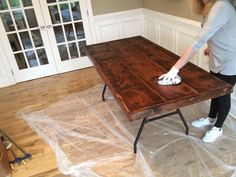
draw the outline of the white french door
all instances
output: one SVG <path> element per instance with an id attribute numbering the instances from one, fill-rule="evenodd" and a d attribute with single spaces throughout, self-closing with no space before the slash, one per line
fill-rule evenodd
<path id="1" fill-rule="evenodd" d="M 86 5 L 86 0 L 46 0 L 40 1 L 45 21 L 46 22 L 50 41 L 53 47 L 52 49 L 53 51 L 58 72 L 64 72 L 91 66 L 91 63 L 84 53 L 84 48 L 86 45 L 86 41 L 90 41 L 91 34 L 89 34 L 89 24 Z"/>
<path id="2" fill-rule="evenodd" d="M 1 42 L 8 59 L 16 81 L 19 82 L 42 77 L 54 74 L 73 70 L 91 66 L 91 64 L 85 55 L 84 48 L 86 41 L 90 39 L 89 27 L 86 4 L 85 0 L 0 0 L 0 14 L 1 18 L 0 23 L 0 42 Z"/>

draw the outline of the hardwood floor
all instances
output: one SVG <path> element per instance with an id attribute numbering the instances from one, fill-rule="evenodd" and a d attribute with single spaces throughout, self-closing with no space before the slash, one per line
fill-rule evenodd
<path id="1" fill-rule="evenodd" d="M 35 176 L 39 177 L 52 176 L 60 176 L 60 173 L 57 169 L 55 156 L 51 149 L 32 129 L 28 127 L 24 121 L 18 118 L 16 114 L 26 107 L 30 106 L 34 110 L 42 109 L 64 97 L 70 94 L 82 91 L 102 82 L 95 69 L 92 67 L 86 69 L 62 74 L 26 82 L 20 83 L 15 85 L 0 89 L 0 127 L 3 131 L 28 152 L 32 154 L 33 160 L 26 160 L 26 165 L 20 165 L 22 166 L 15 165 L 15 169 L 12 174 L 13 177 L 22 177 Z M 12 158 L 10 155 L 9 153 L 9 157 Z"/>

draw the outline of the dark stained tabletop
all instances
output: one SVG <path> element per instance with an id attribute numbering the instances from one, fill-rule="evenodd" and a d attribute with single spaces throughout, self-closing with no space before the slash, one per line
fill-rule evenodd
<path id="1" fill-rule="evenodd" d="M 163 86 L 157 85 L 157 80 L 159 76 L 167 72 L 180 57 L 140 36 L 129 38 L 86 46 L 86 51 L 87 55 L 94 64 L 98 72 L 126 114 L 129 120 L 131 121 L 144 118 L 156 114 L 163 113 L 185 106 L 230 93 L 232 90 L 232 86 L 221 80 L 211 75 L 207 72 L 192 63 L 189 63 L 182 68 L 179 74 L 182 79 L 182 83 L 174 86 Z"/>

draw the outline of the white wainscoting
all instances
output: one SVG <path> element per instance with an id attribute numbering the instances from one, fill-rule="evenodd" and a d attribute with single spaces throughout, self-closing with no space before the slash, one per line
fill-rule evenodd
<path id="1" fill-rule="evenodd" d="M 169 50 L 178 55 L 181 55 L 184 50 L 187 46 L 191 45 L 194 40 L 199 32 L 201 27 L 200 26 L 200 22 L 198 22 L 170 15 L 165 14 L 150 10 L 146 9 L 143 10 L 144 18 L 144 37 L 145 37 L 154 42 Z M 208 58 L 203 55 L 203 50 L 205 46 L 191 59 L 191 62 L 197 65 L 206 70 L 208 70 Z"/>
<path id="2" fill-rule="evenodd" d="M 136 10 L 131 10 L 113 13 L 102 15 L 100 15 L 94 16 L 93 22 L 94 20 L 95 31 L 96 37 L 93 38 L 97 40 L 93 42 L 96 43 L 114 40 L 124 38 L 140 35 L 144 35 L 143 26 L 144 22 L 143 21 L 143 9 L 134 9 Z"/>
<path id="3" fill-rule="evenodd" d="M 165 14 L 150 10 L 141 8 L 141 9 L 130 10 L 102 15 L 94 16 L 95 37 L 93 43 L 96 43 L 114 40 L 134 36 L 141 35 L 156 43 L 180 56 L 184 49 L 193 42 L 198 33 L 200 29 L 200 22 L 198 22 L 170 15 Z M 203 50 L 200 50 L 194 57 L 194 58 L 190 61 L 208 71 L 208 59 L 203 54 Z"/>
<path id="4" fill-rule="evenodd" d="M 234 90 L 231 96 L 231 105 L 230 116 L 236 119 L 236 87 L 234 87 Z"/>

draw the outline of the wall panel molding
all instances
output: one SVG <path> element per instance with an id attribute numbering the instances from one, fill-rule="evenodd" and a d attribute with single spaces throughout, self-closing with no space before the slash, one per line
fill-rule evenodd
<path id="1" fill-rule="evenodd" d="M 94 23 L 96 34 L 96 35 L 94 43 L 104 42 L 107 41 L 124 38 L 140 35 L 144 35 L 143 14 L 143 9 L 134 9 L 136 10 L 131 10 L 120 12 L 113 13 L 109 14 L 99 15 L 94 17 Z"/>
<path id="2" fill-rule="evenodd" d="M 195 21 L 190 20 L 179 17 L 174 16 L 165 14 L 158 12 L 146 9 L 143 10 L 144 18 L 144 36 L 150 40 L 156 43 L 178 55 L 181 55 L 184 49 L 192 43 L 196 37 L 200 30 L 200 23 Z M 203 51 L 202 49 L 193 57 L 194 58 L 190 61 L 206 70 L 208 70 L 207 60 L 205 56 L 203 55 Z M 204 58 L 205 62 L 200 62 Z"/>

